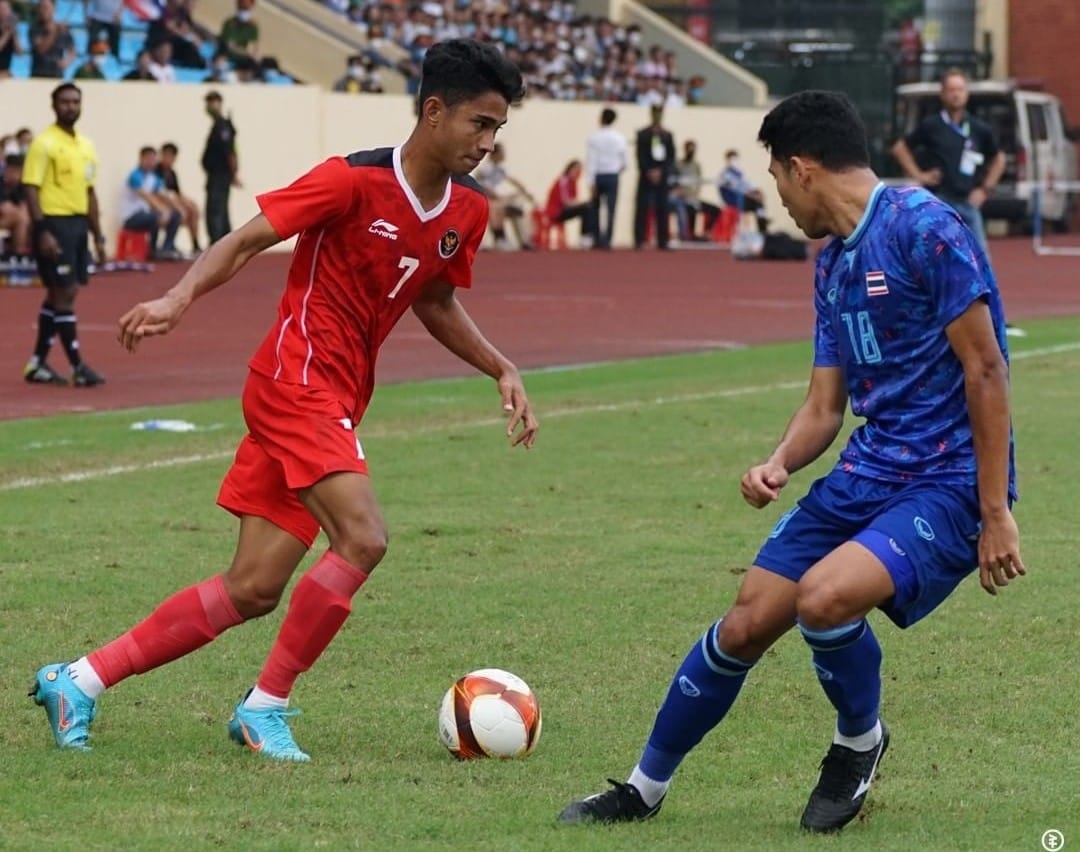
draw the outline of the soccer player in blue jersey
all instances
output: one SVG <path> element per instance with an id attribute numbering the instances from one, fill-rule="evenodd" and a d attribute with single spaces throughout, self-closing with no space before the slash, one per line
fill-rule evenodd
<path id="1" fill-rule="evenodd" d="M 819 255 L 816 268 L 814 357 L 808 392 L 773 453 L 742 476 L 741 491 L 746 502 L 759 510 L 777 499 L 792 475 L 825 453 L 841 429 L 847 402 L 864 423 L 853 432 L 835 467 L 778 521 L 742 582 L 733 607 L 696 642 L 676 673 L 639 762 L 626 782 L 569 805 L 560 816 L 561 823 L 636 821 L 658 813 L 677 765 L 729 711 L 748 673 L 769 647 L 795 626 L 809 647 L 820 684 L 837 711 L 835 734 L 801 819 L 802 828 L 819 833 L 839 830 L 858 814 L 890 738 L 879 714 L 882 652 L 865 616 L 877 607 L 903 629 L 935 609 L 968 574 L 978 569 L 982 587 L 991 594 L 1025 572 L 1011 506 L 1015 497 L 1005 325 L 997 284 L 978 241 L 953 210 L 922 188 L 887 189 L 870 169 L 865 129 L 849 99 L 837 93 L 808 91 L 786 98 L 763 119 L 758 139 L 771 153 L 770 170 L 781 198 L 797 225 L 811 238 L 834 236 Z"/>

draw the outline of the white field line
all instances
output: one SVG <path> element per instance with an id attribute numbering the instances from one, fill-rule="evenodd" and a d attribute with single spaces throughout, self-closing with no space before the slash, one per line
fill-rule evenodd
<path id="1" fill-rule="evenodd" d="M 724 389 L 625 401 L 617 403 L 587 405 L 544 410 L 544 420 L 595 413 L 612 413 L 652 406 L 661 406 L 714 399 L 736 398 L 764 393 L 806 388 L 806 380 L 800 380 Z M 234 455 L 235 449 L 172 457 L 144 462 L 63 473 L 40 477 L 24 477 L 0 483 L 0 492 L 96 480 L 115 476 L 225 459 Z M 503 417 L 492 417 L 452 423 L 433 425 L 404 431 L 397 429 L 390 431 L 375 430 L 361 433 L 361 438 L 379 438 L 429 434 L 449 430 L 493 426 L 505 422 Z M 1080 341 L 1012 353 L 1011 360 L 1017 361 L 1080 350 Z"/>

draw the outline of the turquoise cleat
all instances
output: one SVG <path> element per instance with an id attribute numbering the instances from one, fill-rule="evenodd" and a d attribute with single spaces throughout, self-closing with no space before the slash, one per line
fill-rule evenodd
<path id="1" fill-rule="evenodd" d="M 89 736 L 89 726 L 96 716 L 97 703 L 80 689 L 67 673 L 67 663 L 45 665 L 39 669 L 29 694 L 36 704 L 44 707 L 57 745 L 61 749 L 91 750 L 87 743 Z"/>
<path id="2" fill-rule="evenodd" d="M 307 762 L 311 757 L 300 749 L 293 738 L 287 719 L 300 714 L 300 710 L 268 709 L 256 710 L 245 708 L 241 699 L 234 711 L 228 727 L 230 739 L 237 743 L 266 758 L 280 761 Z"/>

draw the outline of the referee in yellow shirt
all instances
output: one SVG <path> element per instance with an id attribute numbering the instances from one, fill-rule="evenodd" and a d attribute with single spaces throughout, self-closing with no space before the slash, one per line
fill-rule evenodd
<path id="1" fill-rule="evenodd" d="M 100 225 L 97 200 L 93 186 L 97 169 L 97 156 L 92 142 L 74 129 L 81 114 L 81 90 L 72 83 L 63 83 L 52 91 L 52 106 L 57 122 L 35 137 L 26 156 L 22 178 L 32 221 L 34 253 L 40 278 L 47 289 L 47 296 L 39 314 L 37 339 L 34 352 L 24 371 L 26 382 L 42 384 L 68 384 L 68 380 L 53 370 L 46 361 L 55 334 L 59 336 L 73 370 L 72 384 L 85 387 L 102 384 L 105 380 L 83 361 L 79 350 L 74 303 L 78 287 L 88 282 L 88 234 L 93 233 L 98 263 L 105 263 L 104 240 Z"/>

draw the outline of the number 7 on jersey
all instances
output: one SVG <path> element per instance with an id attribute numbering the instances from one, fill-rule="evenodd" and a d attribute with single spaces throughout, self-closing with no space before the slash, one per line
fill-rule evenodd
<path id="1" fill-rule="evenodd" d="M 420 264 L 419 259 L 408 256 L 402 256 L 399 261 L 398 268 L 404 270 L 396 285 L 388 295 L 388 299 L 394 299 L 405 283 L 416 271 Z"/>

